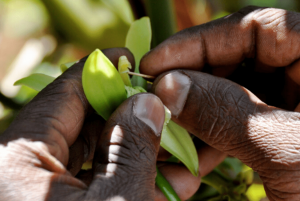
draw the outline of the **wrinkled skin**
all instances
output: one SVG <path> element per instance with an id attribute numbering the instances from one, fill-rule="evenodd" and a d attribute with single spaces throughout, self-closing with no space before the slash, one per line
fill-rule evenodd
<path id="1" fill-rule="evenodd" d="M 279 9 L 248 7 L 238 12 L 218 20 L 184 30 L 176 34 L 148 53 L 141 62 L 141 73 L 158 76 L 154 82 L 153 91 L 172 112 L 172 119 L 212 147 L 222 152 L 238 158 L 258 172 L 263 182 L 268 198 L 275 201 L 290 200 L 300 200 L 300 112 L 299 102 L 300 68 L 299 60 L 300 56 L 300 14 Z"/>
<path id="2" fill-rule="evenodd" d="M 19 115 L 0 138 L 0 200 L 10 201 L 69 200 L 152 200 L 165 199 L 158 189 L 155 189 L 156 163 L 159 150 L 160 136 L 164 120 L 164 107 L 159 98 L 152 94 L 138 94 L 128 99 L 115 111 L 107 122 L 97 115 L 88 102 L 84 94 L 81 82 L 82 69 L 86 58 L 77 63 L 43 90 L 29 103 L 20 111 Z M 172 165 L 165 163 L 161 163 L 157 166 L 174 187 L 180 196 L 184 198 L 192 195 L 200 185 L 200 177 L 193 177 L 182 164 Z M 200 167 L 206 173 L 212 170 L 223 158 L 218 155 L 218 151 L 209 147 L 198 150 L 202 153 L 208 152 L 203 157 L 199 157 L 199 163 L 203 164 L 209 156 L 217 158 L 209 164 Z M 121 55 L 126 55 L 134 65 L 133 55 L 125 48 L 103 49 L 104 54 L 117 66 L 118 60 Z M 86 171 L 81 169 L 83 162 L 93 159 L 93 169 Z"/>
<path id="3" fill-rule="evenodd" d="M 266 9 L 249 7 L 227 17 L 182 31 L 164 42 L 144 57 L 141 64 L 142 73 L 158 76 L 154 84 L 153 91 L 173 113 L 172 119 L 209 145 L 198 149 L 200 175 L 204 176 L 229 154 L 240 159 L 259 173 L 264 183 L 269 200 L 299 200 L 299 116 L 297 105 L 299 101 L 299 86 L 300 82 L 298 61 L 300 57 L 299 44 L 299 14 L 277 9 Z M 81 84 L 81 73 L 84 60 L 72 67 L 35 97 L 22 111 L 6 132 L 0 138 L 0 200 L 162 200 L 166 199 L 154 185 L 156 159 L 163 160 L 167 157 L 161 148 L 158 154 L 161 127 L 164 115 L 155 115 L 163 112 L 162 103 L 153 95 L 137 95 L 124 102 L 106 123 L 94 112 L 84 96 Z M 159 168 L 183 200 L 191 196 L 200 185 L 200 177 L 194 177 L 181 165 L 172 165 L 160 161 Z M 118 57 L 125 54 L 133 62 L 133 56 L 125 49 L 112 49 L 103 51 L 116 66 Z M 92 171 L 79 171 L 83 162 L 94 158 Z M 139 104 L 141 108 L 148 108 L 146 114 L 137 108 Z M 247 65 L 241 65 L 245 60 Z"/>
<path id="4" fill-rule="evenodd" d="M 101 117 L 95 114 L 84 95 L 81 83 L 81 76 L 84 60 L 82 60 L 48 86 L 33 99 L 29 104 L 24 107 L 16 119 L 1 137 L 0 154 L 0 200 L 86 200 L 154 200 L 154 196 L 156 169 L 155 164 L 159 148 L 160 136 L 164 120 L 164 107 L 160 100 L 152 94 L 143 94 L 134 96 L 128 99 L 117 109 L 106 123 Z M 104 50 L 105 54 L 115 63 L 121 55 L 127 55 L 132 62 L 134 56 L 126 49 L 118 49 Z M 93 158 L 93 170 L 87 171 L 80 171 L 83 162 Z"/>

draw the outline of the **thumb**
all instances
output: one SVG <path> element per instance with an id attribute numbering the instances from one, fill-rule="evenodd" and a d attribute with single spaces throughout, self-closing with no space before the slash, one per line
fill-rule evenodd
<path id="1" fill-rule="evenodd" d="M 261 101 L 253 94 L 245 88 L 225 79 L 198 72 L 185 70 L 169 71 L 157 78 L 154 84 L 154 92 L 172 112 L 172 120 L 179 124 L 211 146 L 221 151 L 238 158 L 247 165 L 257 172 L 264 183 L 267 195 L 270 200 L 300 200 L 300 186 L 298 185 L 300 178 L 299 172 L 300 162 L 300 147 L 299 149 L 300 139 L 299 131 L 300 125 L 300 113 L 287 111 L 267 105 Z"/>
<path id="2" fill-rule="evenodd" d="M 258 171 L 261 177 L 276 179 L 280 177 L 279 171 L 288 168 L 298 168 L 299 162 L 296 158 L 300 157 L 299 147 L 300 139 L 299 133 L 300 121 L 300 115 L 296 112 L 290 112 L 266 105 L 253 94 L 245 88 L 225 79 L 194 71 L 183 70 L 168 72 L 158 77 L 154 83 L 154 92 L 172 112 L 172 120 L 179 124 L 211 146 L 230 155 L 237 157 L 256 171 Z"/>
<path id="3" fill-rule="evenodd" d="M 107 122 L 104 130 L 98 142 L 93 164 L 94 174 L 94 179 L 88 191 L 93 193 L 92 197 L 97 197 L 101 200 L 116 198 L 122 198 L 125 200 L 154 200 L 156 169 L 156 162 L 160 141 L 160 137 L 164 121 L 164 107 L 159 98 L 152 94 L 143 93 L 134 96 L 128 99 L 115 111 Z"/>

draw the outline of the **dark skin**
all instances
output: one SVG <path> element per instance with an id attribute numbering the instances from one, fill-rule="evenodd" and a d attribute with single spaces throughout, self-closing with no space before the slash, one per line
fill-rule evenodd
<path id="1" fill-rule="evenodd" d="M 74 66 L 39 93 L 30 103 L 25 106 L 12 124 L 1 137 L 0 141 L 1 175 L 0 190 L 1 200 L 107 200 L 121 198 L 128 200 L 154 200 L 155 177 L 156 173 L 155 165 L 160 139 L 160 135 L 164 120 L 164 107 L 160 100 L 152 94 L 142 94 L 129 98 L 115 111 L 107 122 L 95 113 L 84 96 L 81 81 L 81 76 L 84 60 Z M 121 48 L 103 51 L 115 64 L 121 55 L 127 55 L 132 62 L 134 56 L 126 49 Z M 93 158 L 93 171 L 80 171 L 83 162 Z M 159 114 L 158 118 L 153 114 Z"/>
<path id="2" fill-rule="evenodd" d="M 110 200 L 122 198 L 126 200 L 165 200 L 161 192 L 154 186 L 155 168 L 159 146 L 160 134 L 164 118 L 162 102 L 172 111 L 172 119 L 209 145 L 198 149 L 201 176 L 207 174 L 228 154 L 238 158 L 258 172 L 263 181 L 269 200 L 300 200 L 299 177 L 299 141 L 300 114 L 291 110 L 298 111 L 300 78 L 298 78 L 300 51 L 298 51 L 300 14 L 277 9 L 267 9 L 248 7 L 230 16 L 180 32 L 164 42 L 144 57 L 141 63 L 141 73 L 158 76 L 154 83 L 153 91 L 160 99 L 150 94 L 137 95 L 126 100 L 115 112 L 107 122 L 95 114 L 84 95 L 81 83 L 81 74 L 84 61 L 73 66 L 36 96 L 22 111 L 6 132 L 0 138 L 0 176 L 0 190 L 1 200 Z M 183 200 L 191 196 L 200 185 L 200 177 L 195 178 L 182 165 L 170 165 L 165 163 L 158 166 Z M 132 54 L 127 49 L 111 49 L 103 51 L 115 65 L 120 55 L 125 55 L 133 62 Z M 93 158 L 93 171 L 79 171 L 83 162 Z M 261 83 L 265 85 L 256 85 L 260 74 L 270 75 L 270 79 Z M 247 60 L 245 72 L 240 64 Z M 279 79 L 282 87 L 274 89 Z M 162 150 L 158 158 L 164 159 Z M 241 83 L 242 87 L 228 79 Z M 279 101 L 273 103 L 275 96 Z M 252 79 L 246 79 L 250 74 Z M 242 86 L 247 86 L 252 92 Z"/>
<path id="3" fill-rule="evenodd" d="M 86 57 L 73 66 L 43 90 L 29 103 L 20 111 L 19 115 L 0 138 L 0 174 L 1 178 L 0 185 L 0 200 L 86 200 L 117 200 L 122 198 L 126 200 L 155 200 L 155 184 L 157 155 L 159 151 L 160 136 L 164 120 L 164 107 L 159 98 L 152 94 L 139 94 L 129 98 L 118 107 L 107 122 L 97 115 L 88 102 L 83 91 L 81 81 L 82 70 Z M 167 172 L 166 176 L 175 187 L 179 180 L 184 180 L 186 184 L 196 184 L 194 188 L 187 191 L 183 188 L 179 193 L 191 195 L 200 184 L 199 178 L 194 178 L 183 165 L 170 166 L 166 164 L 160 164 L 160 171 Z M 126 48 L 103 49 L 104 54 L 117 66 L 118 60 L 121 55 L 126 55 L 131 63 L 135 63 L 133 56 Z M 89 160 L 93 160 L 93 169 L 86 171 L 81 170 L 82 164 Z M 182 173 L 177 177 L 173 182 L 171 178 L 179 169 Z M 215 164 L 212 164 L 206 172 L 213 168 Z"/>
<path id="4" fill-rule="evenodd" d="M 300 166 L 300 131 L 299 96 L 300 74 L 299 60 L 300 56 L 299 46 L 300 40 L 300 14 L 279 9 L 247 7 L 234 14 L 206 24 L 187 29 L 176 34 L 148 53 L 141 62 L 141 73 L 158 76 L 154 83 L 153 91 L 171 111 L 173 120 L 209 145 L 222 152 L 238 158 L 259 173 L 263 183 L 269 200 L 300 200 L 299 174 Z M 243 86 L 228 80 L 228 78 L 243 85 Z"/>

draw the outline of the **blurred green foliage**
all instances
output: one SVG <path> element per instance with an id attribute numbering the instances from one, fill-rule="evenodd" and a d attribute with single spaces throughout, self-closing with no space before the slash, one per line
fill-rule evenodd
<path id="1" fill-rule="evenodd" d="M 66 39 L 71 42 L 91 50 L 98 48 L 102 49 L 107 48 L 124 46 L 125 42 L 125 37 L 130 25 L 133 20 L 133 16 L 128 1 L 124 0 L 96 0 L 92 1 L 82 0 L 43 0 L 43 1 L 51 17 L 54 28 Z"/>
<path id="2" fill-rule="evenodd" d="M 11 35 L 15 37 L 29 37 L 35 34 L 43 29 L 47 26 L 48 18 L 47 12 L 45 7 L 41 1 L 37 0 L 2 0 L 2 8 L 5 8 L 3 18 L 1 19 L 2 23 L 2 31 L 5 34 Z"/>

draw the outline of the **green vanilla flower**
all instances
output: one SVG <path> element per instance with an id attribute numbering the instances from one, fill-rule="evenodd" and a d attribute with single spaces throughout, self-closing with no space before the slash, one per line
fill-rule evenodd
<path id="1" fill-rule="evenodd" d="M 89 102 L 99 115 L 101 115 L 106 121 L 116 108 L 127 98 L 125 88 L 125 86 L 119 73 L 109 59 L 97 48 L 93 53 L 90 54 L 84 65 L 82 76 L 82 83 L 85 94 Z"/>

